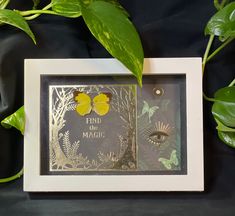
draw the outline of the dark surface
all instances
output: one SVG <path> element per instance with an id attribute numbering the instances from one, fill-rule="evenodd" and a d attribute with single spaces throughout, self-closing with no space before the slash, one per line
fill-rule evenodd
<path id="1" fill-rule="evenodd" d="M 22 179 L 6 184 L 0 185 L 0 215 L 108 215 L 193 215 L 234 216 L 235 212 L 235 150 L 231 149 L 223 144 L 218 140 L 210 112 L 211 104 L 204 102 L 204 135 L 205 157 L 205 192 L 201 193 L 88 193 L 30 194 L 22 192 Z M 45 15 L 31 22 L 31 26 L 36 35 L 38 46 L 34 46 L 31 40 L 22 32 L 12 27 L 1 25 L 0 38 L 0 112 L 1 119 L 10 114 L 23 104 L 23 58 L 68 58 L 109 57 L 108 53 L 96 41 L 89 33 L 81 19 L 69 19 Z M 132 20 L 135 24 L 141 36 L 146 57 L 183 57 L 202 56 L 208 39 L 204 36 L 203 29 L 208 19 L 215 11 L 212 4 L 213 0 L 176 0 L 172 1 L 148 0 L 144 1 L 138 0 L 121 0 L 122 4 L 130 13 Z M 219 56 L 208 65 L 204 82 L 204 91 L 211 96 L 215 90 L 228 84 L 234 78 L 235 64 L 234 60 L 235 50 L 233 42 L 230 48 L 225 49 Z M 22 167 L 22 137 L 14 130 L 7 130 L 0 128 L 0 141 L 1 145 L 0 156 L 0 176 L 5 177 L 13 174 Z M 12 8 L 26 8 L 31 5 L 31 1 L 27 0 L 15 1 L 11 3 Z"/>

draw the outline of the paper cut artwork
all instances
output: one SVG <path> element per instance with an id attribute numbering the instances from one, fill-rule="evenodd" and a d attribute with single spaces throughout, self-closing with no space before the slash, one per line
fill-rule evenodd
<path id="1" fill-rule="evenodd" d="M 186 155 L 186 146 L 185 119 L 181 116 L 186 104 L 182 99 L 183 95 L 180 85 L 177 83 L 157 82 L 150 82 L 151 78 L 147 78 L 143 80 L 143 87 L 141 88 L 133 82 L 120 84 L 112 84 L 114 83 L 103 84 L 73 84 L 63 83 L 63 79 L 55 84 L 49 82 L 48 89 L 48 103 L 42 103 L 48 110 L 48 114 L 43 114 L 48 121 L 48 128 L 41 128 L 42 133 L 48 133 L 48 142 L 44 142 L 44 147 L 48 149 L 48 156 L 47 161 L 48 172 L 54 175 L 58 174 L 71 175 L 75 174 L 90 175 L 103 174 L 107 175 L 130 174 L 160 174 L 171 175 L 183 173 L 187 172 Z"/>

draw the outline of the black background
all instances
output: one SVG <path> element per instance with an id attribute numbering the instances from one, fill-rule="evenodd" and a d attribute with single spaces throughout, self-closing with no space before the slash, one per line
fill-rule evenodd
<path id="1" fill-rule="evenodd" d="M 80 193 L 70 193 L 30 194 L 22 192 L 22 179 L 6 184 L 0 185 L 0 215 L 127 215 L 194 215 L 233 216 L 235 212 L 235 151 L 221 143 L 216 135 L 215 126 L 210 112 L 211 104 L 204 101 L 204 138 L 205 160 L 205 192 L 199 193 Z M 25 58 L 76 58 L 111 57 L 104 49 L 90 34 L 81 18 L 75 19 L 69 19 L 47 15 L 43 16 L 29 23 L 36 36 L 38 44 L 37 46 L 22 32 L 15 28 L 7 26 L 1 26 L 0 35 L 0 120 L 13 112 L 23 104 L 23 63 Z M 208 39 L 204 34 L 203 29 L 208 19 L 215 11 L 212 0 L 167 0 L 163 1 L 157 0 L 123 0 L 119 2 L 129 11 L 132 20 L 140 34 L 145 52 L 145 57 L 197 57 L 203 55 Z M 234 58 L 235 50 L 233 43 L 207 65 L 206 74 L 204 81 L 204 90 L 210 97 L 219 88 L 229 84 L 234 77 L 235 65 Z M 23 147 L 22 136 L 15 130 L 6 130 L 0 127 L 0 178 L 15 174 L 22 167 Z M 12 0 L 10 7 L 18 9 L 28 9 L 32 4 L 30 0 Z"/>

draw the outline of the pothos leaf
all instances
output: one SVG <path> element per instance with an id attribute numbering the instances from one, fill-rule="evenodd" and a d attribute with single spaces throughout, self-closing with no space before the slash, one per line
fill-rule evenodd
<path id="1" fill-rule="evenodd" d="M 231 147 L 235 148 L 235 86 L 229 86 L 231 87 L 226 87 L 218 90 L 215 94 L 215 97 L 216 101 L 213 105 L 212 110 L 213 115 L 218 126 L 217 127 L 218 135 L 221 140 L 226 144 Z"/>
<path id="2" fill-rule="evenodd" d="M 36 45 L 36 43 L 35 37 L 28 25 L 24 18 L 18 13 L 18 12 L 6 9 L 0 9 L 0 22 L 3 23 L 11 25 L 16 27 L 22 30 L 31 37 L 31 38 Z"/>
<path id="3" fill-rule="evenodd" d="M 218 119 L 220 122 L 229 127 L 235 127 L 235 86 L 230 86 L 232 87 L 227 87 L 220 89 L 216 92 L 214 98 L 215 96 L 216 101 L 213 105 L 212 109 L 212 113 L 216 119 Z"/>
<path id="4" fill-rule="evenodd" d="M 235 148 L 235 132 L 226 132 L 218 131 L 218 135 L 221 140 L 222 141 L 229 146 L 233 148 Z"/>
<path id="5" fill-rule="evenodd" d="M 125 10 L 119 2 L 118 0 L 86 0 L 82 1 L 83 3 L 83 5 L 88 6 L 93 2 L 98 1 L 102 1 L 107 2 L 112 4 L 122 11 L 124 15 L 125 14 L 128 18 L 129 17 L 129 13 Z"/>
<path id="6" fill-rule="evenodd" d="M 3 127 L 8 128 L 14 127 L 20 131 L 21 131 L 22 135 L 24 134 L 25 123 L 25 119 L 24 108 L 22 105 L 21 109 L 20 107 L 16 112 L 9 116 L 4 119 L 1 123 Z"/>
<path id="7" fill-rule="evenodd" d="M 124 64 L 136 77 L 140 85 L 142 84 L 142 77 L 143 63 L 144 57 L 143 50 L 139 36 L 134 26 L 127 17 L 118 9 L 110 3 L 101 1 L 94 1 L 87 7 L 82 7 L 82 15 L 84 19 L 86 24 L 92 33 L 96 38 L 107 50 L 112 56 L 116 58 Z"/>
<path id="8" fill-rule="evenodd" d="M 217 125 L 216 129 L 221 132 L 235 132 L 235 128 L 233 128 L 226 126 L 218 120 L 215 118 L 216 123 L 217 121 Z"/>
<path id="9" fill-rule="evenodd" d="M 52 10 L 58 14 L 59 15 L 72 18 L 76 18 L 80 16 L 81 16 L 81 0 L 52 0 Z"/>
<path id="10" fill-rule="evenodd" d="M 124 15 L 127 15 L 125 16 L 130 17 L 129 13 L 127 12 L 119 2 L 118 0 L 102 0 L 104 1 L 112 4 L 122 11 Z"/>
<path id="11" fill-rule="evenodd" d="M 223 41 L 230 37 L 235 36 L 235 2 L 232 2 L 219 11 L 213 16 L 212 17 L 207 24 L 205 30 L 205 34 L 208 34 L 218 36 L 221 38 L 219 39 Z"/>

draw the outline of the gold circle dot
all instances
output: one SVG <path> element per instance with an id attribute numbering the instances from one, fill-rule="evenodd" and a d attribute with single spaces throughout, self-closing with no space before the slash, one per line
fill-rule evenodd
<path id="1" fill-rule="evenodd" d="M 162 88 L 158 87 L 157 87 L 153 89 L 153 93 L 157 96 L 162 96 L 164 94 L 164 90 Z"/>
<path id="2" fill-rule="evenodd" d="M 162 94 L 161 93 L 161 90 L 158 89 L 154 92 L 158 95 Z"/>

